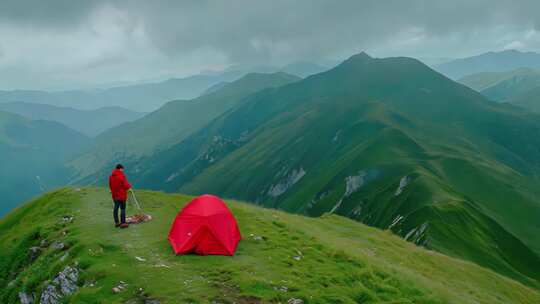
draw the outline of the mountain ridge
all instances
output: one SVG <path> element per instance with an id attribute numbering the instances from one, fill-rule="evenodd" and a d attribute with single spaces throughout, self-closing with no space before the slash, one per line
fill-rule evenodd
<path id="1" fill-rule="evenodd" d="M 150 154 L 156 150 L 163 150 L 178 142 L 219 115 L 229 110 L 237 104 L 243 102 L 244 97 L 257 91 L 299 80 L 300 78 L 281 72 L 271 74 L 257 73 L 250 73 L 239 79 L 224 86 L 218 90 L 191 100 L 182 100 L 170 101 L 158 110 L 153 112 L 138 120 L 120 125 L 106 131 L 95 139 L 92 147 L 69 164 L 78 172 L 77 181 L 81 181 L 98 170 L 107 171 L 114 163 L 134 159 Z"/>
<path id="2" fill-rule="evenodd" d="M 16 114 L 35 120 L 47 120 L 61 123 L 71 128 L 88 136 L 95 136 L 104 131 L 119 124 L 141 118 L 146 113 L 139 113 L 115 106 L 105 107 L 94 110 L 79 110 L 67 107 L 60 107 L 44 104 L 21 102 L 8 102 L 4 103 L 0 103 L 0 111 L 10 112 Z"/>
<path id="3" fill-rule="evenodd" d="M 535 228 L 523 224 L 540 214 L 540 208 L 534 199 L 538 182 L 536 178 L 540 166 L 535 153 L 514 143 L 527 140 L 530 145 L 539 146 L 538 141 L 530 141 L 530 133 L 539 130 L 538 117 L 515 108 L 492 103 L 478 93 L 439 74 L 417 60 L 403 57 L 378 59 L 360 53 L 333 69 L 270 91 L 256 93 L 232 111 L 223 114 L 203 129 L 168 149 L 127 165 L 133 170 L 135 184 L 147 188 L 196 194 L 210 192 L 255 202 L 264 205 L 317 216 L 331 211 L 383 229 L 396 221 L 391 230 L 405 238 L 415 235 L 413 241 L 452 255 L 468 259 L 522 281 L 536 280 L 540 268 L 539 245 L 535 240 Z M 443 215 L 449 221 L 464 221 L 469 224 L 458 229 L 437 218 Z M 468 242 L 469 231 L 477 231 L 478 242 Z M 473 175 L 479 189 L 469 186 Z M 513 251 L 511 243 L 521 247 L 522 251 Z M 508 214 L 508 199 L 515 205 Z M 491 246 L 497 246 L 501 249 L 493 255 Z M 395 194 L 402 181 L 404 185 L 399 195 Z M 521 263 L 526 259 L 533 270 Z M 523 189 L 516 189 L 512 184 L 520 185 Z"/>
<path id="4" fill-rule="evenodd" d="M 229 200 L 227 204 L 237 219 L 243 238 L 234 257 L 214 256 L 174 255 L 166 239 L 170 224 L 178 211 L 190 200 L 189 196 L 137 190 L 138 198 L 154 217 L 152 221 L 123 230 L 115 229 L 110 222 L 110 194 L 104 188 L 63 188 L 44 195 L 16 209 L 0 221 L 0 286 L 0 300 L 9 303 L 18 301 L 21 294 L 38 299 L 45 293 L 57 296 L 63 301 L 77 303 L 104 301 L 111 303 L 157 301 L 162 303 L 211 302 L 261 303 L 303 301 L 307 303 L 369 303 L 394 302 L 436 304 L 448 303 L 481 304 L 536 303 L 540 298 L 540 292 L 472 263 L 456 259 L 410 244 L 391 234 L 336 215 L 310 218 Z M 77 275 L 72 284 L 69 275 L 70 292 L 65 295 L 54 288 L 53 278 L 68 271 Z M 111 291 L 120 284 L 123 288 L 118 292 Z"/>
<path id="5" fill-rule="evenodd" d="M 474 56 L 456 59 L 446 63 L 435 65 L 435 69 L 453 79 L 458 79 L 471 74 L 482 72 L 499 72 L 511 70 L 524 67 L 535 68 L 540 68 L 540 54 L 533 52 L 523 52 L 515 50 L 504 50 L 506 51 L 494 52 L 489 52 Z"/>

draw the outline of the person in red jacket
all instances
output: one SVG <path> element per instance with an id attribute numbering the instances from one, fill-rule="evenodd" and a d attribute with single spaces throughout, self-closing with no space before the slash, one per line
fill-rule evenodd
<path id="1" fill-rule="evenodd" d="M 123 171 L 124 169 L 123 165 L 119 164 L 118 163 L 109 178 L 109 186 L 112 196 L 114 202 L 114 206 L 113 215 L 115 223 L 115 227 L 126 228 L 129 226 L 126 222 L 126 212 L 127 190 L 131 189 L 131 186 L 128 181 Z M 120 208 L 121 212 L 120 221 L 118 215 L 118 210 Z"/>

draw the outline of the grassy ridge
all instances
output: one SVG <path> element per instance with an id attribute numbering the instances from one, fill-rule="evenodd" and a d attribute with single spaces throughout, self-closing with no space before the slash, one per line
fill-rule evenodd
<path id="1" fill-rule="evenodd" d="M 73 303 L 123 303 L 130 300 L 158 299 L 165 303 L 209 303 L 213 301 L 233 303 L 285 302 L 292 298 L 299 298 L 309 303 L 536 303 L 540 300 L 540 294 L 536 291 L 478 266 L 417 247 L 393 235 L 335 215 L 309 218 L 231 201 L 228 204 L 238 220 L 243 238 L 234 257 L 212 256 L 174 256 L 166 240 L 167 232 L 176 213 L 191 197 L 180 195 L 171 195 L 153 192 L 137 192 L 146 211 L 156 217 L 153 221 L 124 230 L 113 229 L 110 211 L 111 206 L 108 191 L 98 188 L 79 189 L 63 189 L 46 195 L 14 211 L 0 222 L 0 301 L 9 303 L 15 301 L 18 291 L 40 292 L 46 279 L 51 279 L 64 265 L 77 263 L 83 269 L 79 284 L 83 287 L 68 300 Z M 46 250 L 32 264 L 26 260 L 28 248 L 45 238 L 51 241 L 62 241 L 69 247 L 64 251 Z M 110 291 L 121 280 L 129 284 L 126 291 L 116 294 Z M 63 215 L 74 215 L 73 223 L 64 223 L 60 220 Z M 59 258 L 67 253 L 69 257 L 63 261 Z"/>

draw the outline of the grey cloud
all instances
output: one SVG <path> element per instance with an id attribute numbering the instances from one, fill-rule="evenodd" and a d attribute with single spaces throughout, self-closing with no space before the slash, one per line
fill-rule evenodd
<path id="1" fill-rule="evenodd" d="M 102 4 L 102 1 L 96 0 L 53 0 L 47 1 L 35 0 L 31 1 L 25 0 L 2 0 L 0 3 L 0 22 L 6 22 L 15 24 L 21 26 L 44 27 L 51 27 L 72 26 L 77 25 L 81 22 L 84 22 L 85 17 L 96 7 Z"/>
<path id="2" fill-rule="evenodd" d="M 76 80 L 89 83 L 126 75 L 143 78 L 186 73 L 231 64 L 283 64 L 300 60 L 320 60 L 342 58 L 360 50 L 366 50 L 376 56 L 398 55 L 440 57 L 456 57 L 514 46 L 537 51 L 540 47 L 540 0 L 457 0 L 453 1 L 435 0 L 350 0 L 332 1 L 328 0 L 294 1 L 283 0 L 261 1 L 250 0 L 212 1 L 154 1 L 136 0 L 116 1 L 112 0 L 88 1 L 82 0 L 18 1 L 8 0 L 0 2 L 0 29 L 12 34 L 11 46 L 4 49 L 6 59 L 15 58 L 4 66 L 0 63 L 0 71 L 9 67 L 10 71 L 34 71 L 37 78 L 40 70 L 54 71 L 55 62 L 72 61 L 71 65 L 61 67 L 67 70 L 65 76 L 55 75 L 56 85 L 61 85 L 62 79 L 92 69 L 91 73 Z M 22 55 L 17 55 L 17 35 L 38 35 L 43 51 L 37 66 L 47 61 L 48 69 L 18 67 L 17 64 L 31 64 L 35 53 L 28 49 L 29 42 L 20 43 Z M 66 58 L 59 58 L 58 49 L 73 48 Z M 47 78 L 43 75 L 42 83 L 47 83 Z"/>
<path id="3" fill-rule="evenodd" d="M 144 20 L 150 37 L 161 50 L 172 57 L 204 47 L 220 50 L 234 62 L 250 61 L 291 60 L 298 58 L 315 58 L 332 55 L 341 50 L 351 50 L 368 49 L 398 36 L 399 32 L 412 28 L 420 28 L 427 37 L 435 37 L 457 34 L 466 39 L 477 32 L 497 26 L 507 26 L 513 29 L 531 28 L 538 23 L 539 1 L 498 1 L 478 0 L 438 1 L 422 0 L 402 1 L 398 0 L 380 1 L 326 1 L 322 0 L 298 1 L 275 0 L 271 1 L 165 1 L 161 2 L 143 1 L 116 2 L 117 7 L 127 10 Z"/>

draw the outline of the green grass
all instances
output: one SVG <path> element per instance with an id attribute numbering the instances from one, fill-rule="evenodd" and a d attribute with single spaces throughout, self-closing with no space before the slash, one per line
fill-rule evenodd
<path id="1" fill-rule="evenodd" d="M 300 298 L 309 303 L 539 303 L 540 295 L 537 291 L 476 265 L 421 248 L 407 242 L 387 231 L 382 231 L 336 215 L 310 218 L 232 201 L 226 201 L 238 220 L 243 238 L 234 257 L 216 256 L 174 255 L 166 239 L 169 228 L 176 214 L 191 197 L 144 191 L 136 192 L 147 213 L 153 215 L 155 219 L 148 223 L 132 226 L 126 230 L 115 229 L 112 224 L 111 203 L 108 192 L 100 188 L 62 189 L 48 194 L 15 210 L 0 222 L 0 303 L 15 302 L 18 290 L 39 293 L 46 279 L 51 279 L 64 265 L 77 263 L 83 270 L 80 284 L 95 282 L 94 286 L 83 287 L 66 302 L 73 303 L 124 303 L 129 300 L 158 299 L 165 303 L 209 303 L 213 301 L 224 303 L 286 303 L 289 298 Z M 40 242 L 42 238 L 67 242 L 69 257 L 63 263 L 58 259 L 66 253 L 48 249 L 34 262 L 28 261 L 27 248 Z M 130 284 L 127 291 L 115 295 L 111 290 L 120 280 Z M 61 216 L 74 215 L 73 223 L 61 223 Z M 264 240 L 257 240 L 252 236 L 261 236 Z M 13 281 L 12 288 L 5 287 Z"/>

